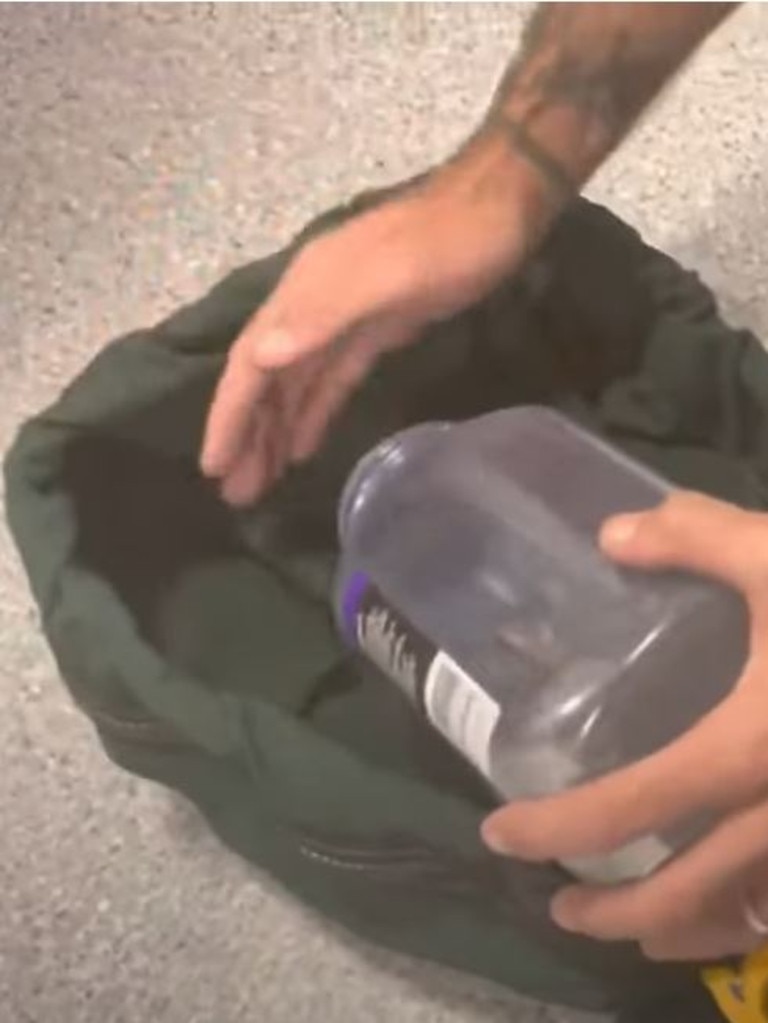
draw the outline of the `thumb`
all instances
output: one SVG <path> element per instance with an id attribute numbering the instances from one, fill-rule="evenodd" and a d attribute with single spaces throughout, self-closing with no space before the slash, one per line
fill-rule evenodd
<path id="1" fill-rule="evenodd" d="M 693 492 L 677 492 L 654 510 L 615 517 L 605 522 L 600 537 L 600 546 L 609 557 L 622 564 L 647 568 L 687 569 L 723 582 L 742 592 L 752 602 L 765 603 L 768 589 L 768 515 L 751 512 Z"/>

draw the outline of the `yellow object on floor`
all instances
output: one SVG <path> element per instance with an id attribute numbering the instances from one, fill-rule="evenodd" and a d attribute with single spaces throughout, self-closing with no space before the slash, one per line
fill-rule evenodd
<path id="1" fill-rule="evenodd" d="M 768 1023 L 768 945 L 744 959 L 739 967 L 714 967 L 702 971 L 702 980 L 710 991 L 720 1009 L 729 1023 Z"/>

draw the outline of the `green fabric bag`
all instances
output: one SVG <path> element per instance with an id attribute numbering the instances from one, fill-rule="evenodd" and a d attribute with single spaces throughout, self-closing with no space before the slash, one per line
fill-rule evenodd
<path id="1" fill-rule="evenodd" d="M 328 598 L 335 556 L 335 507 L 343 481 L 357 458 L 384 436 L 420 420 L 462 418 L 521 401 L 557 404 L 682 485 L 698 488 L 752 507 L 768 507 L 768 359 L 752 336 L 724 327 L 708 290 L 607 212 L 580 200 L 574 204 L 535 261 L 481 304 L 432 330 L 421 344 L 387 357 L 346 408 L 317 458 L 285 479 L 255 510 L 237 514 L 224 507 L 195 469 L 205 413 L 225 353 L 244 321 L 272 290 L 294 248 L 233 273 L 204 298 L 152 329 L 128 336 L 105 349 L 53 406 L 23 427 L 6 463 L 8 516 L 61 674 L 111 757 L 126 769 L 174 788 L 196 803 L 223 841 L 315 907 L 370 941 L 488 978 L 543 1000 L 596 1010 L 686 993 L 697 985 L 693 967 L 647 964 L 633 946 L 601 945 L 559 931 L 548 921 L 547 900 L 563 879 L 558 869 L 504 862 L 483 850 L 477 829 L 492 800 L 469 768 L 416 718 L 394 687 L 342 646 L 332 628 Z M 357 207 L 351 206 L 312 225 L 309 233 L 324 229 Z"/>

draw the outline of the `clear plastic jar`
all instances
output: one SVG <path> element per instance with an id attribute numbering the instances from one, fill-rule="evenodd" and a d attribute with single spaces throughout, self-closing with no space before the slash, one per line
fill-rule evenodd
<path id="1" fill-rule="evenodd" d="M 665 481 L 550 409 L 527 407 L 501 411 L 459 425 L 429 424 L 407 430 L 379 446 L 360 463 L 348 482 L 338 515 L 342 553 L 337 590 L 338 621 L 346 636 L 394 680 L 451 744 L 476 767 L 504 801 L 553 794 L 645 757 L 682 733 L 730 692 L 746 658 L 747 617 L 742 599 L 720 585 L 684 573 L 645 573 L 618 568 L 601 554 L 595 542 L 602 522 L 612 514 L 655 507 L 671 489 Z M 681 822 L 664 834 L 644 835 L 610 855 L 565 864 L 578 877 L 604 883 L 646 875 L 712 824 L 700 818 Z"/>

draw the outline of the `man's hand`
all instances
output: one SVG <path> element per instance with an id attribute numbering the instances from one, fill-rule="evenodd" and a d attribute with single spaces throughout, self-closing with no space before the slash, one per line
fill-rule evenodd
<path id="1" fill-rule="evenodd" d="M 528 165 L 506 167 L 509 194 L 499 193 L 484 185 L 485 165 L 482 160 L 447 167 L 396 198 L 313 240 L 296 256 L 274 293 L 242 332 L 232 349 L 210 412 L 202 458 L 203 472 L 220 480 L 223 497 L 234 504 L 252 501 L 291 463 L 305 459 L 316 449 L 332 416 L 382 353 L 414 341 L 428 324 L 464 308 L 494 286 L 505 273 L 514 272 L 522 256 L 522 244 L 534 234 L 525 221 L 527 200 L 546 188 Z M 541 206 L 537 197 L 530 208 Z"/>
<path id="2" fill-rule="evenodd" d="M 646 569 L 684 568 L 718 579 L 741 591 L 749 604 L 752 626 L 750 659 L 732 694 L 704 719 L 667 748 L 625 769 L 555 797 L 509 805 L 486 820 L 483 831 L 487 843 L 497 851 L 535 861 L 560 860 L 605 853 L 640 835 L 662 828 L 693 811 L 715 810 L 722 821 L 707 837 L 646 880 L 609 888 L 573 886 L 559 892 L 552 905 L 553 917 L 563 928 L 606 940 L 636 939 L 651 958 L 703 960 L 748 951 L 767 939 L 746 921 L 745 903 L 768 921 L 768 515 L 747 512 L 695 494 L 678 494 L 656 511 L 610 520 L 600 537 L 605 553 L 621 563 Z"/>
<path id="3" fill-rule="evenodd" d="M 678 67 L 731 9 L 731 4 L 554 4 L 538 5 L 519 54 L 505 74 L 485 122 L 455 158 L 399 198 L 310 243 L 295 259 L 276 291 L 236 340 L 210 412 L 201 460 L 204 473 L 219 480 L 224 498 L 236 504 L 252 501 L 290 464 L 314 452 L 329 420 L 381 353 L 413 341 L 428 323 L 457 312 L 486 293 L 534 247 L 570 195 L 584 184 Z"/>

